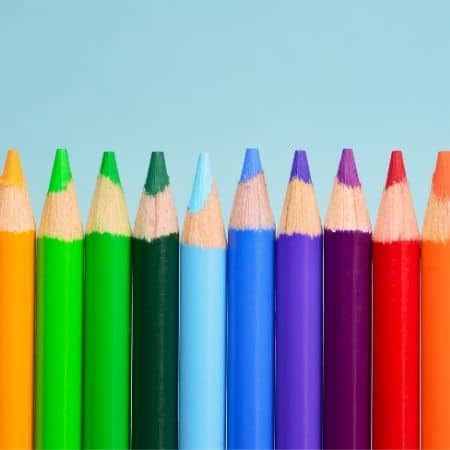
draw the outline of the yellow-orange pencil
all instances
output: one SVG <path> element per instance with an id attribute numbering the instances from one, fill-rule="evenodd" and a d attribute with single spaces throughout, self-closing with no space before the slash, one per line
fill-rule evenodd
<path id="1" fill-rule="evenodd" d="M 34 303 L 35 243 L 35 228 L 30 201 L 17 150 L 9 150 L 3 174 L 0 178 L 0 449 L 31 449 L 33 437 L 33 365 Z"/>

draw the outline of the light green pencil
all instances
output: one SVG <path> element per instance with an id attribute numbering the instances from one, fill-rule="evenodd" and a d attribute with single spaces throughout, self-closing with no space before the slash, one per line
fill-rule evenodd
<path id="1" fill-rule="evenodd" d="M 39 449 L 70 449 L 81 448 L 82 346 L 83 261 L 83 231 L 67 151 L 63 149 L 57 149 L 48 192 L 38 233 L 37 251 L 36 366 L 35 447 Z"/>

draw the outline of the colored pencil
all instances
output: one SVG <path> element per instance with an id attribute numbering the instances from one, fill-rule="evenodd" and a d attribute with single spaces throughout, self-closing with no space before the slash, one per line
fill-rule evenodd
<path id="1" fill-rule="evenodd" d="M 132 242 L 133 274 L 133 359 L 132 382 L 132 448 L 137 449 L 175 449 L 178 445 L 178 337 L 179 291 L 178 286 L 179 264 L 179 239 L 177 217 L 163 152 L 152 152 L 146 180 L 135 224 Z"/>
<path id="2" fill-rule="evenodd" d="M 344 148 L 326 218 L 324 238 L 324 410 L 324 449 L 370 449 L 371 411 L 371 233 L 371 226 L 352 151 Z"/>
<path id="3" fill-rule="evenodd" d="M 247 149 L 240 180 L 235 197 L 230 223 L 228 245 L 228 387 L 227 421 L 228 427 L 228 449 L 241 448 L 252 449 L 273 447 L 273 436 L 274 346 L 274 288 L 275 228 L 263 172 L 261 166 L 258 149 Z"/>
<path id="4" fill-rule="evenodd" d="M 181 449 L 225 449 L 225 403 L 226 291 L 226 242 L 224 229 L 216 187 L 212 177 L 208 154 L 200 154 L 192 192 L 184 224 L 181 242 L 181 252 L 180 353 L 180 419 L 179 428 Z"/>
<path id="5" fill-rule="evenodd" d="M 85 286 L 84 347 L 84 415 L 83 444 L 85 449 L 126 449 L 130 446 L 130 344 L 131 274 L 130 265 L 131 249 L 130 228 L 125 201 L 113 152 L 105 152 L 103 158 L 89 217 L 86 233 Z"/>
<path id="6" fill-rule="evenodd" d="M 16 150 L 10 150 L 7 155 L 4 171 L 0 179 L 0 448 L 19 449 L 31 449 L 33 445 L 33 417 L 34 311 L 35 238 L 35 229 L 32 208 L 18 153 Z"/>
<path id="7" fill-rule="evenodd" d="M 36 347 L 36 381 L 35 446 L 41 449 L 69 449 L 80 448 L 81 442 L 82 349 L 83 263 L 83 230 L 67 150 L 58 148 L 55 157 L 48 192 L 44 207 L 38 232 L 37 251 Z"/>
<path id="8" fill-rule="evenodd" d="M 276 307 L 277 315 L 276 338 L 276 448 L 285 449 L 321 449 L 322 419 L 321 415 L 322 367 L 322 255 L 323 247 L 321 223 L 305 151 L 295 151 L 290 179 L 282 213 L 277 241 L 276 288 L 277 294 Z"/>
<path id="9" fill-rule="evenodd" d="M 382 198 L 374 233 L 373 244 L 373 414 L 373 449 L 419 449 L 419 308 L 420 252 L 419 233 L 412 200 L 408 185 L 401 151 L 393 151 L 391 157 L 385 189 Z"/>
<path id="10" fill-rule="evenodd" d="M 450 448 L 450 308 L 450 151 L 439 152 L 433 179 L 432 186 L 424 222 L 422 242 L 422 398 L 422 449 L 438 449 Z"/>

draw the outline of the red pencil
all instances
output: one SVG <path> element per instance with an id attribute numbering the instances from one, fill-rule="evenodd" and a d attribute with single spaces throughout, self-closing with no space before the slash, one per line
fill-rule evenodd
<path id="1" fill-rule="evenodd" d="M 419 266 L 420 253 L 419 233 L 412 200 L 407 181 L 401 151 L 393 151 L 391 157 L 387 180 L 380 207 L 374 234 L 373 261 L 374 280 L 373 315 L 373 449 L 417 449 L 419 445 Z"/>

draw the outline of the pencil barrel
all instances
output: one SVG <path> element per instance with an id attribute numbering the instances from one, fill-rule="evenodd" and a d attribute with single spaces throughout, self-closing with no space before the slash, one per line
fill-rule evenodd
<path id="1" fill-rule="evenodd" d="M 83 274 L 83 240 L 68 242 L 52 238 L 42 237 L 37 240 L 37 253 L 38 261 L 37 268 L 36 353 L 36 420 L 35 440 L 37 448 L 58 448 L 65 449 L 80 448 L 81 442 L 82 343 Z"/>
<path id="2" fill-rule="evenodd" d="M 370 449 L 371 417 L 371 270 L 371 233 L 356 231 L 335 231 L 325 230 L 324 241 L 324 387 L 324 449 Z"/>
<path id="3" fill-rule="evenodd" d="M 422 405 L 422 449 L 450 448 L 450 357 L 450 278 L 449 274 L 450 260 L 450 243 L 423 241 L 422 246 Z"/>
<path id="4" fill-rule="evenodd" d="M 180 253 L 181 261 L 180 344 L 180 419 L 179 428 L 181 449 L 192 449 L 196 448 L 211 449 L 225 448 L 225 390 L 226 306 L 226 249 L 200 248 L 182 244 Z"/>
<path id="5" fill-rule="evenodd" d="M 229 229 L 228 254 L 228 385 L 227 423 L 228 427 L 228 448 L 273 448 L 273 408 L 274 374 L 274 272 L 275 235 L 274 230 L 249 231 Z"/>
<path id="6" fill-rule="evenodd" d="M 130 327 L 131 291 L 130 262 L 131 246 L 129 237 L 105 233 L 91 232 L 86 237 L 86 263 L 84 333 L 84 417 L 83 444 L 85 449 L 129 449 L 130 432 Z"/>
<path id="7" fill-rule="evenodd" d="M 373 448 L 382 448 L 411 449 L 419 447 L 419 257 L 420 249 L 418 241 L 399 242 L 385 243 L 375 242 L 373 248 L 374 253 L 373 264 L 374 283 L 373 318 Z"/>
<path id="8" fill-rule="evenodd" d="M 304 235 L 296 234 L 294 235 L 280 235 L 277 241 L 276 283 L 277 293 L 276 307 L 277 315 L 276 338 L 276 448 L 291 449 L 321 449 L 322 420 L 321 422 L 322 385 L 322 236 L 313 238 Z"/>
<path id="9" fill-rule="evenodd" d="M 31 449 L 33 445 L 33 411 L 34 317 L 35 240 L 35 232 L 31 231 L 17 233 L 0 231 L 0 362 L 0 397 L 0 448 L 10 448 Z"/>
<path id="10" fill-rule="evenodd" d="M 178 285 L 179 265 L 179 242 L 178 233 L 167 236 L 149 242 L 143 239 L 132 239 L 133 261 L 133 343 L 132 398 L 132 449 L 173 449 L 178 447 L 178 337 L 179 293 Z"/>

